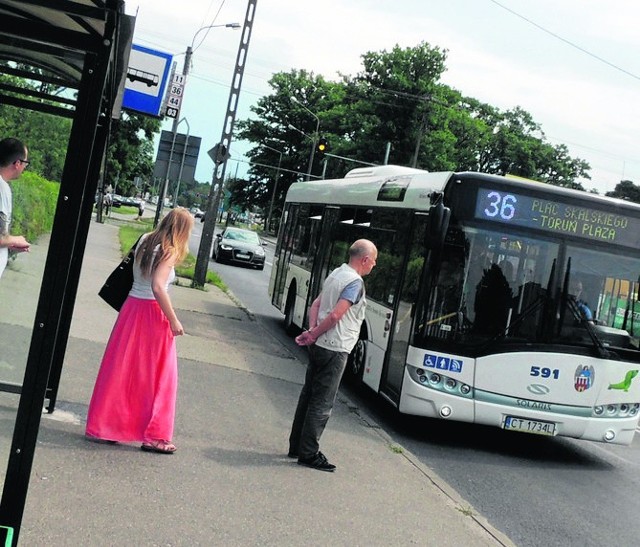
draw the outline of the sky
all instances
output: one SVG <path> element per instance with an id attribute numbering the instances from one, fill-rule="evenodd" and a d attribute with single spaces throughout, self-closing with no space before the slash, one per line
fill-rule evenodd
<path id="1" fill-rule="evenodd" d="M 637 27 L 640 16 L 640 4 L 634 0 L 436 0 L 398 0 L 389 3 L 372 0 L 323 0 L 319 3 L 296 0 L 258 0 L 237 107 L 237 120 L 251 117 L 250 106 L 272 91 L 267 82 L 274 73 L 303 69 L 336 81 L 340 74 L 355 75 L 362 70 L 362 55 L 370 51 L 389 51 L 394 47 L 409 48 L 425 42 L 447 51 L 446 68 L 441 82 L 467 95 L 504 110 L 520 107 L 532 115 L 552 145 L 566 144 L 571 155 L 588 161 L 592 180 L 579 180 L 587 190 L 611 191 L 622 179 L 640 183 L 640 36 Z M 203 182 L 212 180 L 213 163 L 205 152 L 220 142 L 242 30 L 217 27 L 197 32 L 205 26 L 245 22 L 247 0 L 125 0 L 125 13 L 137 16 L 133 43 L 172 54 L 181 72 L 187 45 L 198 45 L 194 52 L 180 112 L 178 131 L 203 138 L 195 179 Z M 227 174 L 243 176 L 249 168 L 243 155 L 252 144 L 232 139 Z M 173 120 L 166 118 L 161 128 L 171 130 Z"/>

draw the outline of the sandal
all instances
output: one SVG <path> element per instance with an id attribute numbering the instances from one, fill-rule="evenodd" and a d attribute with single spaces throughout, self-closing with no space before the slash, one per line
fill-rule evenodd
<path id="1" fill-rule="evenodd" d="M 144 443 L 141 446 L 141 450 L 148 452 L 158 453 L 163 454 L 173 454 L 178 448 L 172 443 L 168 441 L 161 440 L 157 440 Z"/>

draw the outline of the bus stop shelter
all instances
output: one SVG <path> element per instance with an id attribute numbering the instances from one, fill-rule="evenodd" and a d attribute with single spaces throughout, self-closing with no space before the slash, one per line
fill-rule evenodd
<path id="1" fill-rule="evenodd" d="M 124 15 L 124 1 L 118 0 L 0 0 L 0 73 L 12 77 L 0 79 L 0 104 L 65 117 L 72 121 L 52 229 L 26 353 L 23 382 L 9 382 L 0 374 L 0 391 L 17 399 L 15 421 L 8 454 L 0 454 L 0 467 L 6 464 L 0 509 L 0 539 L 8 545 L 17 545 L 43 407 L 48 397 L 51 412 L 61 372 L 95 195 L 112 118 L 117 115 L 119 95 L 122 88 L 133 26 L 130 18 Z M 32 85 L 27 89 L 13 83 L 23 80 L 42 85 Z M 54 95 L 46 92 L 51 86 L 67 92 Z"/>

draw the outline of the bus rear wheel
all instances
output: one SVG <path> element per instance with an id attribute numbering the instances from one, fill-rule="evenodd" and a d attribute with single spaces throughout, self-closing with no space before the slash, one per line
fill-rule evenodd
<path id="1" fill-rule="evenodd" d="M 362 383 L 363 376 L 366 359 L 366 339 L 360 338 L 349 355 L 347 361 L 345 372 L 345 377 L 350 384 L 356 386 Z"/>

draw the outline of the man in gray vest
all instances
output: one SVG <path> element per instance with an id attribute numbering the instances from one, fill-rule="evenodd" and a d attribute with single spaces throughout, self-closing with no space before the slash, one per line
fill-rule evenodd
<path id="1" fill-rule="evenodd" d="M 377 249 L 370 240 L 360 239 L 353 243 L 349 250 L 349 262 L 332 271 L 325 281 L 321 292 L 311 305 L 309 312 L 309 329 L 298 336 L 295 341 L 301 346 L 309 346 L 310 358 L 303 388 L 300 394 L 289 440 L 289 457 L 298 458 L 298 464 L 324 471 L 332 472 L 336 469 L 319 450 L 319 441 L 331 413 L 348 356 L 358 340 L 366 306 L 364 283 L 362 277 L 370 273 L 377 261 Z"/>

